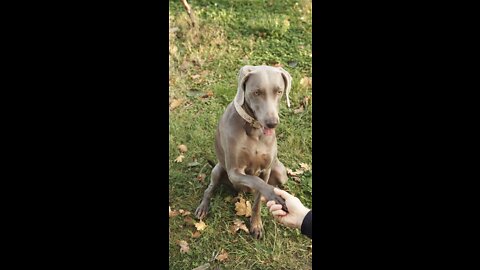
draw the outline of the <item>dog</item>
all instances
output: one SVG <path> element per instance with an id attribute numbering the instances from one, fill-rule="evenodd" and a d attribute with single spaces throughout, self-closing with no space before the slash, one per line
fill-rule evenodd
<path id="1" fill-rule="evenodd" d="M 260 214 L 261 200 L 262 195 L 267 201 L 273 200 L 282 205 L 284 211 L 288 211 L 284 199 L 274 193 L 274 187 L 284 185 L 288 179 L 284 165 L 277 159 L 277 144 L 275 130 L 280 121 L 278 112 L 281 99 L 285 93 L 288 107 L 290 107 L 289 93 L 292 79 L 289 73 L 282 68 L 267 66 L 244 66 L 239 70 L 237 92 L 235 98 L 227 107 L 219 122 L 216 132 L 215 141 L 215 148 L 218 162 L 212 170 L 210 184 L 204 192 L 203 198 L 195 212 L 197 218 L 202 219 L 207 215 L 210 201 L 214 190 L 220 183 L 226 184 L 238 191 L 253 192 L 255 200 L 253 204 L 249 230 L 254 238 L 259 239 L 263 236 L 263 227 Z"/>

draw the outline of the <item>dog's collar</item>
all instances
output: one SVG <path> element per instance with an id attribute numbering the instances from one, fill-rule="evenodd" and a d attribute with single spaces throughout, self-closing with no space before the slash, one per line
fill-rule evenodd
<path id="1" fill-rule="evenodd" d="M 249 123 L 255 128 L 260 128 L 263 126 L 258 121 L 246 113 L 244 109 L 234 100 L 234 106 L 237 112 L 243 119 Z"/>

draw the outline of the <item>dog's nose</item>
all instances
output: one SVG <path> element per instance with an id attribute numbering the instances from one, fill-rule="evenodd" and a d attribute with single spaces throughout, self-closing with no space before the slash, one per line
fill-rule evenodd
<path id="1" fill-rule="evenodd" d="M 265 123 L 268 128 L 275 128 L 278 124 L 278 120 L 276 119 L 269 119 L 271 120 L 267 120 L 266 123 Z"/>

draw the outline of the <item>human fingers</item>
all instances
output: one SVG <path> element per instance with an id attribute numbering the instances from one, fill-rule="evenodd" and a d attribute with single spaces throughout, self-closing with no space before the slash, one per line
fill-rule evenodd
<path id="1" fill-rule="evenodd" d="M 294 197 L 294 196 L 285 191 L 278 188 L 274 188 L 275 195 L 276 194 L 280 196 L 285 199 L 290 199 Z"/>
<path id="2" fill-rule="evenodd" d="M 271 212 L 282 209 L 282 205 L 276 204 L 272 205 L 269 207 L 270 212 Z"/>
<path id="3" fill-rule="evenodd" d="M 267 207 L 271 207 L 270 206 L 275 204 L 275 201 L 272 200 L 267 202 Z"/>
<path id="4" fill-rule="evenodd" d="M 285 216 L 287 213 L 284 211 L 280 209 L 281 210 L 277 210 L 270 212 L 273 214 L 271 215 L 278 216 Z"/>

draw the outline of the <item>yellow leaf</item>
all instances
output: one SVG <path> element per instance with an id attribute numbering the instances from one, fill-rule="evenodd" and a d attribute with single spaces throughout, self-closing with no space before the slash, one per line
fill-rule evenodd
<path id="1" fill-rule="evenodd" d="M 249 231 L 244 222 L 238 219 L 235 219 L 234 223 L 231 227 L 230 229 L 231 233 L 235 234 L 239 229 L 240 229 L 246 232 L 247 233 L 249 233 Z"/>
<path id="2" fill-rule="evenodd" d="M 240 201 L 235 203 L 235 205 L 236 215 L 249 217 L 250 216 L 251 216 L 252 211 L 250 202 L 249 201 L 245 201 L 245 199 L 241 198 L 240 197 Z"/>
<path id="3" fill-rule="evenodd" d="M 310 77 L 305 77 L 301 79 L 300 82 L 301 85 L 306 88 L 309 87 L 311 87 L 312 83 L 312 78 Z"/>
<path id="4" fill-rule="evenodd" d="M 178 156 L 175 160 L 175 162 L 179 163 L 183 162 L 184 157 L 182 154 Z"/>
<path id="5" fill-rule="evenodd" d="M 181 153 L 183 153 L 187 152 L 188 149 L 186 145 L 182 144 L 177 147 Z"/>
<path id="6" fill-rule="evenodd" d="M 189 251 L 189 246 L 187 242 L 183 240 L 181 240 L 177 243 L 180 245 L 180 251 L 181 253 L 185 253 Z"/>
<path id="7" fill-rule="evenodd" d="M 200 222 L 194 224 L 197 230 L 200 231 L 204 230 L 207 225 L 202 221 L 200 219 Z"/>
<path id="8" fill-rule="evenodd" d="M 299 164 L 301 168 L 302 168 L 306 171 L 311 171 L 311 166 L 305 163 L 301 163 Z"/>
<path id="9" fill-rule="evenodd" d="M 169 205 L 169 217 L 174 217 L 178 215 L 179 214 L 177 210 L 172 211 Z"/>
<path id="10" fill-rule="evenodd" d="M 301 113 L 304 111 L 304 107 L 302 104 L 299 108 L 294 110 L 295 115 L 296 114 Z"/>
<path id="11" fill-rule="evenodd" d="M 170 104 L 170 105 L 169 109 L 172 110 L 173 110 L 183 103 L 183 99 L 173 99 L 173 100 Z"/>
<path id="12" fill-rule="evenodd" d="M 228 258 L 228 253 L 222 249 L 220 254 L 218 255 L 217 255 L 216 259 L 221 262 L 222 262 Z"/>

